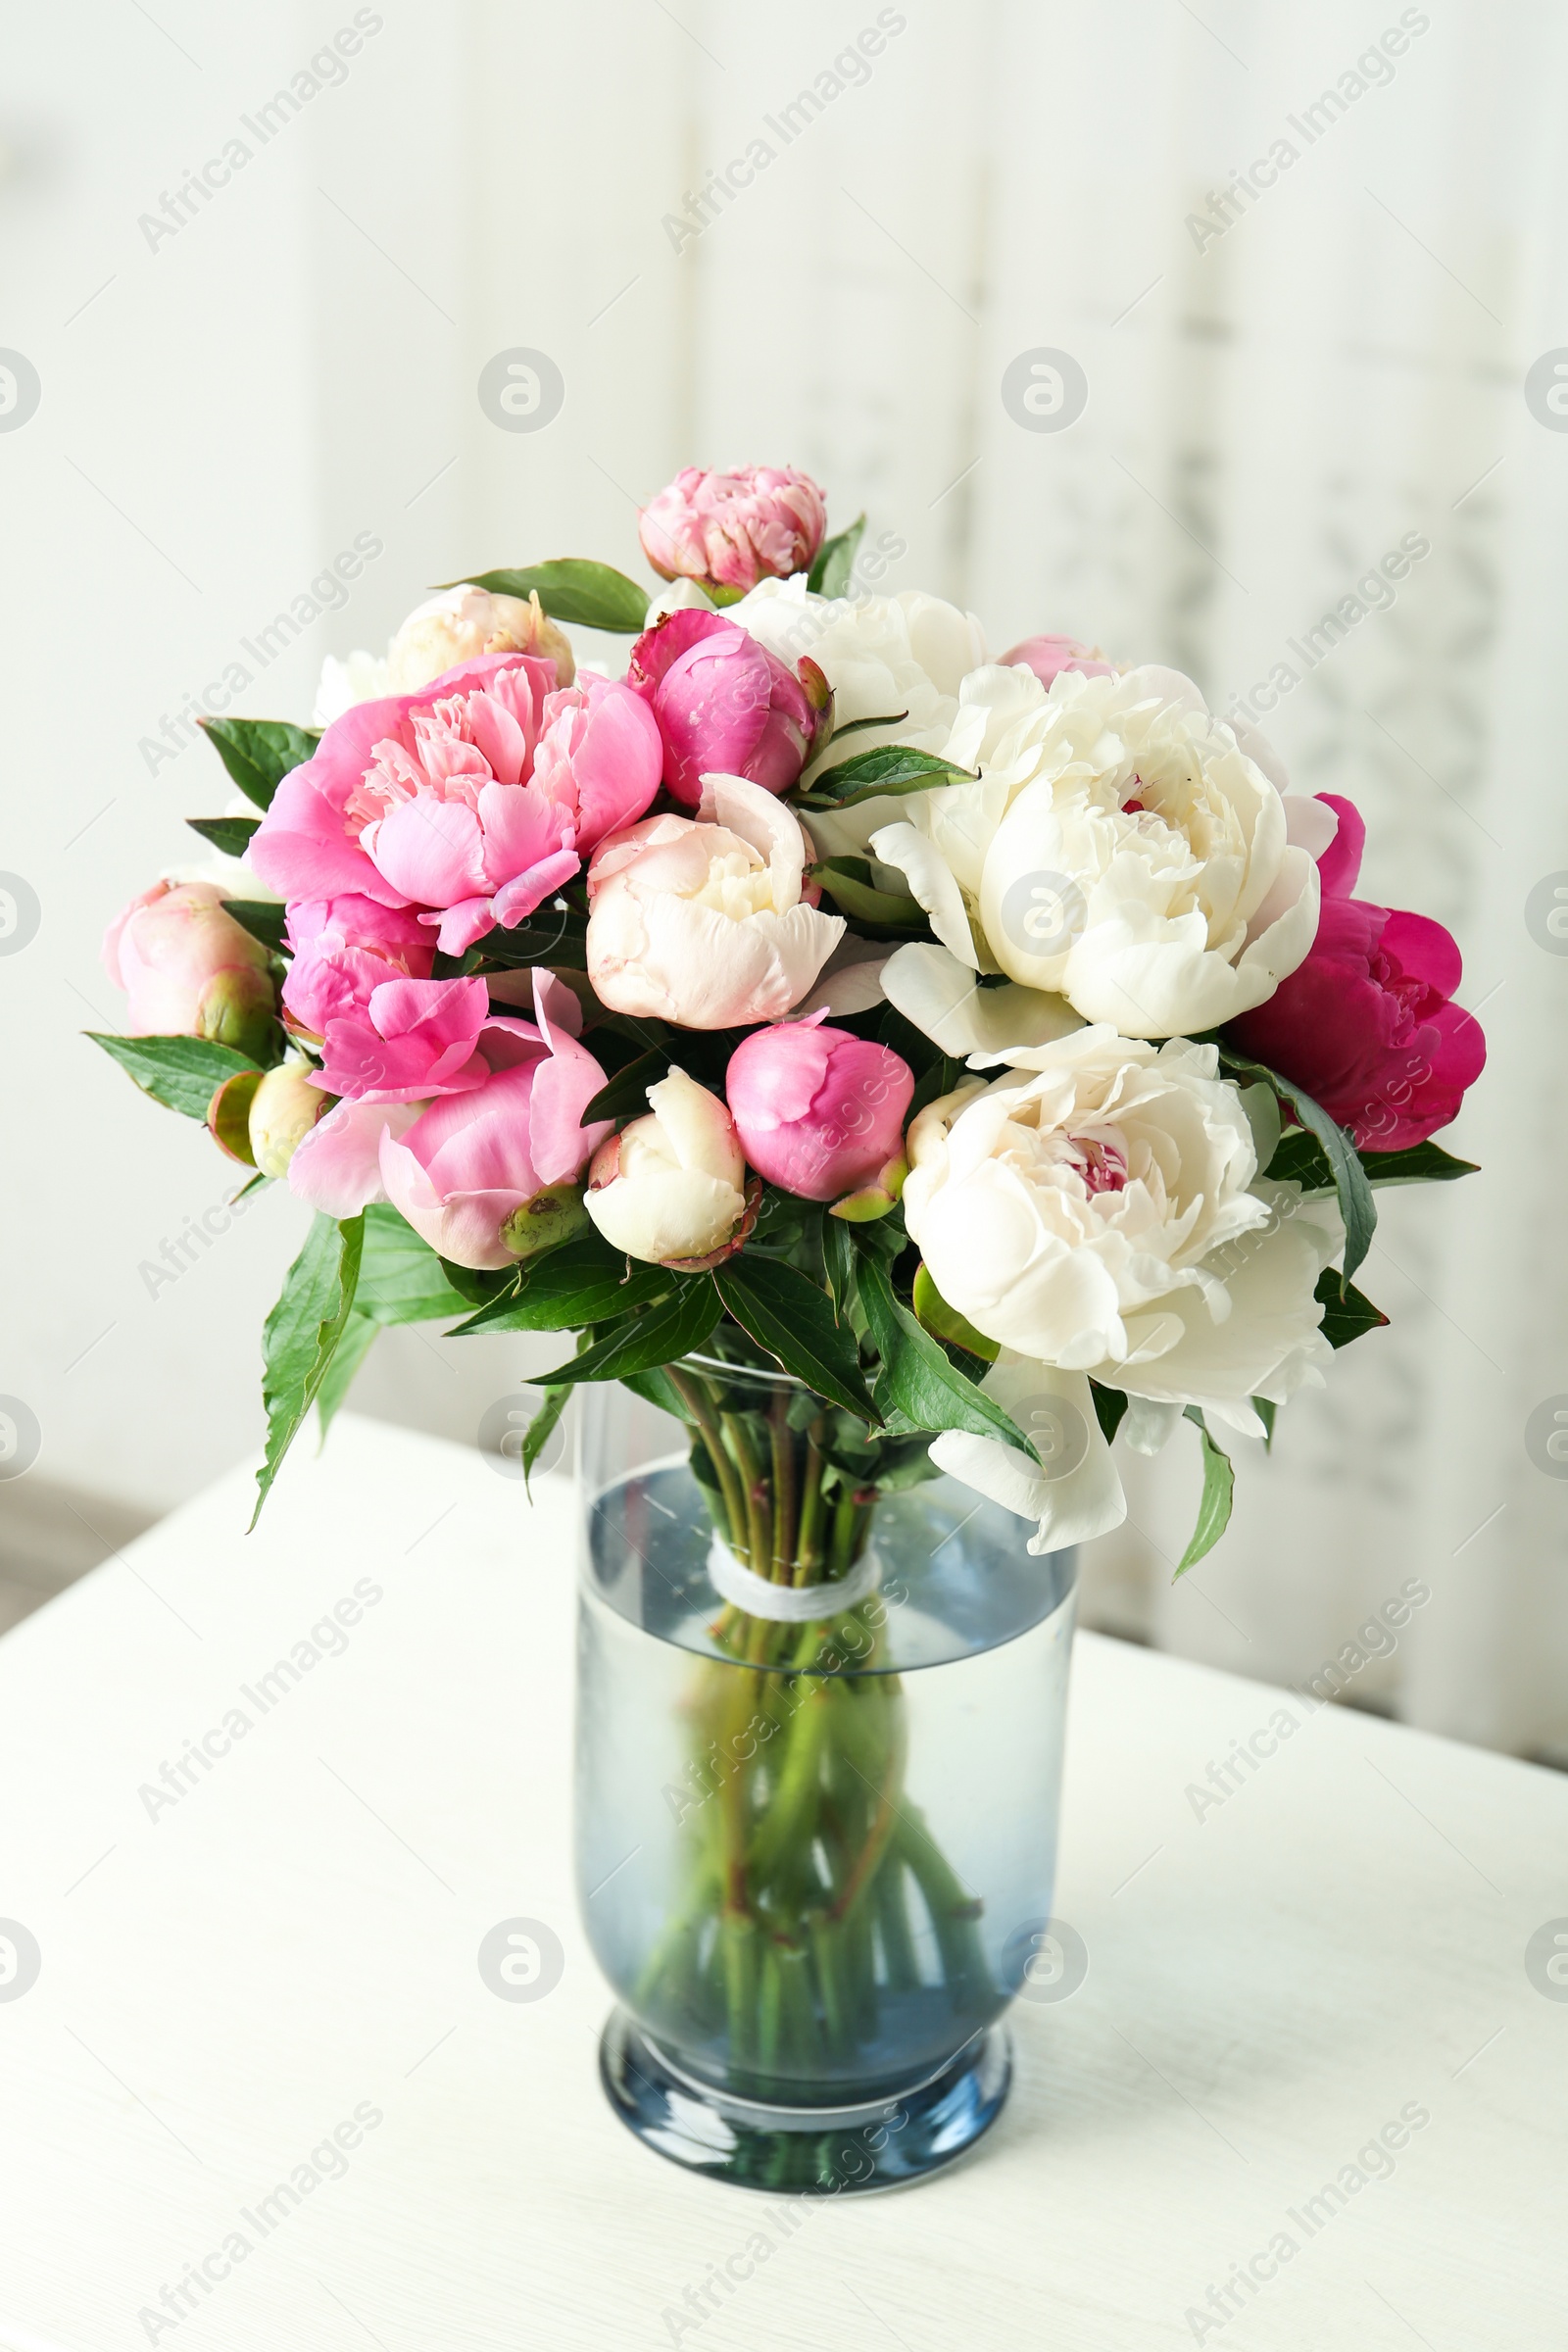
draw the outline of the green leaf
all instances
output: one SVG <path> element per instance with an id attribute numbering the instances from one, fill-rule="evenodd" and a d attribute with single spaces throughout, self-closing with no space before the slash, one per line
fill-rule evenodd
<path id="1" fill-rule="evenodd" d="M 650 595 L 624 574 L 605 564 L 579 559 L 560 559 L 517 569 L 501 569 L 470 575 L 470 583 L 491 592 L 524 599 L 536 591 L 545 613 L 559 621 L 614 633 L 635 634 L 646 628 Z M 454 581 L 450 587 L 467 584 Z"/>
<path id="2" fill-rule="evenodd" d="M 1331 1268 L 1320 1276 L 1313 1295 L 1325 1307 L 1320 1331 L 1336 1350 L 1374 1329 L 1387 1326 L 1391 1319 L 1351 1286 L 1347 1285 L 1342 1292 L 1338 1278 Z"/>
<path id="3" fill-rule="evenodd" d="M 479 944 L 479 956 L 484 963 L 521 969 L 543 963 L 555 968 L 586 970 L 586 918 L 567 907 L 559 908 L 546 905 L 521 924 L 488 932 Z"/>
<path id="4" fill-rule="evenodd" d="M 564 1385 L 622 1378 L 626 1373 L 640 1373 L 662 1368 L 702 1347 L 720 1319 L 720 1300 L 710 1275 L 682 1277 L 674 1295 L 617 1323 L 571 1361 L 551 1371 L 548 1381 Z"/>
<path id="5" fill-rule="evenodd" d="M 642 1054 L 612 1078 L 591 1100 L 584 1109 L 579 1123 L 583 1128 L 605 1119 L 619 1120 L 647 1112 L 647 1088 L 668 1074 L 671 1059 L 662 1050 L 656 1050 Z"/>
<path id="6" fill-rule="evenodd" d="M 245 931 L 275 953 L 283 952 L 285 941 L 286 908 L 280 902 L 225 901 L 221 902 L 224 909 Z"/>
<path id="7" fill-rule="evenodd" d="M 1192 1538 L 1174 1574 L 1173 1582 L 1204 1556 L 1224 1534 L 1231 1515 L 1235 1475 L 1230 1458 L 1211 1439 L 1200 1407 L 1186 1406 L 1184 1415 L 1198 1427 L 1201 1438 L 1204 1478 L 1197 1524 Z"/>
<path id="8" fill-rule="evenodd" d="M 850 1223 L 829 1217 L 824 1219 L 821 1234 L 825 1273 L 836 1313 L 842 1322 L 849 1319 L 851 1307 L 856 1298 L 856 1278 L 859 1252 Z"/>
<path id="9" fill-rule="evenodd" d="M 1265 1452 L 1271 1452 L 1277 1413 L 1276 1400 L 1255 1396 L 1250 1400 L 1264 1426 L 1265 1436 Z"/>
<path id="10" fill-rule="evenodd" d="M 954 1344 L 983 1361 L 994 1362 L 1000 1353 L 999 1344 L 985 1336 L 943 1298 L 923 1260 L 914 1276 L 912 1301 L 914 1314 L 924 1329 L 937 1339 Z"/>
<path id="11" fill-rule="evenodd" d="M 161 1103 L 189 1117 L 205 1121 L 213 1094 L 228 1079 L 258 1066 L 252 1058 L 234 1049 L 207 1040 L 185 1036 L 122 1037 L 111 1033 L 85 1033 L 124 1068 L 140 1088 Z"/>
<path id="12" fill-rule="evenodd" d="M 836 743 L 854 733 L 896 726 L 906 720 L 909 714 L 906 709 L 894 713 L 882 714 L 873 714 L 833 726 L 831 742 Z"/>
<path id="13" fill-rule="evenodd" d="M 1125 1392 L 1091 1381 L 1091 1391 L 1098 1420 L 1107 1446 L 1113 1442 L 1128 1406 L 1129 1399 Z"/>
<path id="14" fill-rule="evenodd" d="M 259 828 L 261 819 L 226 816 L 215 818 L 194 818 L 185 820 L 188 826 L 227 857 L 238 858 L 243 856 L 252 838 Z"/>
<path id="15" fill-rule="evenodd" d="M 1451 1181 L 1478 1171 L 1478 1165 L 1453 1156 L 1434 1142 L 1428 1140 L 1416 1146 L 1394 1152 L 1361 1151 L 1358 1155 L 1373 1186 L 1431 1181 Z"/>
<path id="16" fill-rule="evenodd" d="M 808 574 L 808 587 L 810 592 L 832 599 L 843 597 L 847 592 L 855 559 L 865 528 L 866 517 L 863 512 L 844 532 L 825 539 Z"/>
<path id="17" fill-rule="evenodd" d="M 526 1493 L 531 1494 L 531 1472 L 543 1447 L 553 1434 L 570 1397 L 570 1386 L 551 1384 L 543 1388 L 541 1404 L 524 1433 L 520 1455 Z"/>
<path id="18" fill-rule="evenodd" d="M 356 1298 L 356 1313 L 382 1326 L 435 1319 L 464 1312 L 468 1302 L 448 1281 L 441 1258 L 407 1223 L 398 1210 L 386 1203 L 370 1205 L 365 1212 L 365 1239 Z"/>
<path id="19" fill-rule="evenodd" d="M 1304 1127 L 1293 1127 L 1283 1132 L 1265 1172 L 1270 1180 L 1297 1182 L 1306 1194 L 1332 1192 L 1335 1188 L 1332 1168 L 1319 1143 Z"/>
<path id="20" fill-rule="evenodd" d="M 903 795 L 959 781 L 975 781 L 972 771 L 930 753 L 895 744 L 864 752 L 814 775 L 805 791 L 793 797 L 792 806 L 807 809 L 840 810 L 873 797 Z"/>
<path id="21" fill-rule="evenodd" d="M 688 1408 L 662 1368 L 640 1373 L 623 1373 L 620 1377 L 621 1385 L 676 1419 L 688 1419 Z M 702 1451 L 700 1439 L 696 1450 Z"/>
<path id="22" fill-rule="evenodd" d="M 257 1474 L 259 1494 L 251 1526 L 252 1530 L 291 1443 L 319 1393 L 352 1311 L 365 1235 L 364 1215 L 340 1222 L 318 1212 L 301 1252 L 288 1271 L 281 1294 L 264 1327 L 263 1399 L 269 1423 L 264 1464 Z"/>
<path id="23" fill-rule="evenodd" d="M 1377 1211 L 1367 1174 L 1349 1137 L 1314 1100 L 1278 1072 L 1221 1046 L 1221 1062 L 1229 1072 L 1266 1081 L 1294 1110 L 1301 1125 L 1317 1139 L 1332 1172 L 1347 1235 L 1342 1289 L 1348 1287 L 1349 1277 L 1365 1258 L 1377 1221 Z"/>
<path id="24" fill-rule="evenodd" d="M 682 1278 L 661 1266 L 630 1261 L 595 1232 L 579 1236 L 540 1258 L 519 1285 L 488 1303 L 448 1336 L 470 1336 L 481 1332 L 576 1329 L 615 1319 L 671 1293 Z"/>
<path id="25" fill-rule="evenodd" d="M 866 859 L 831 858 L 811 866 L 810 875 L 833 900 L 841 912 L 868 930 L 925 931 L 929 925 L 925 911 L 914 899 L 881 891 L 869 881 L 870 865 Z"/>
<path id="26" fill-rule="evenodd" d="M 789 1372 L 816 1393 L 875 1425 L 881 1420 L 861 1376 L 857 1340 L 850 1324 L 839 1320 L 827 1293 L 792 1265 L 744 1251 L 714 1270 L 713 1282 L 731 1317 Z"/>
<path id="27" fill-rule="evenodd" d="M 885 1267 L 869 1254 L 862 1252 L 857 1278 L 859 1297 L 883 1368 L 874 1386 L 878 1404 L 901 1412 L 911 1429 L 956 1430 L 1001 1439 L 1036 1461 L 1034 1449 L 1010 1417 L 953 1366 L 943 1349 L 897 1298 Z"/>
<path id="28" fill-rule="evenodd" d="M 318 1388 L 316 1398 L 320 1443 L 324 1445 L 329 1428 L 381 1325 L 356 1308 L 350 1314 L 340 1339 Z"/>
<path id="29" fill-rule="evenodd" d="M 289 722 L 228 717 L 203 717 L 199 722 L 218 752 L 230 778 L 253 803 L 264 810 L 270 807 L 276 788 L 284 775 L 313 757 L 322 730 L 301 728 Z"/>
<path id="30" fill-rule="evenodd" d="M 439 1260 L 446 1282 L 469 1307 L 479 1307 L 490 1303 L 502 1294 L 515 1292 L 520 1270 L 515 1266 L 494 1270 L 468 1268 L 443 1258 Z"/>

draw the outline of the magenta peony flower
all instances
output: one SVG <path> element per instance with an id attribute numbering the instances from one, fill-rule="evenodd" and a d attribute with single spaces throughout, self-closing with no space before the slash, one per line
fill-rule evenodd
<path id="1" fill-rule="evenodd" d="M 174 885 L 162 881 L 130 903 L 112 922 L 103 940 L 103 962 L 112 981 L 128 995 L 126 1029 L 128 1035 L 191 1035 L 221 1043 L 260 1056 L 273 1037 L 274 998 L 269 951 L 224 911 L 220 887 L 201 880 Z"/>
<path id="2" fill-rule="evenodd" d="M 1022 665 L 1029 668 L 1048 689 L 1060 671 L 1069 670 L 1092 676 L 1115 675 L 1115 665 L 1105 661 L 1097 648 L 1092 648 L 1071 637 L 1046 634 L 1022 640 L 1000 659 L 1003 666 Z"/>
<path id="3" fill-rule="evenodd" d="M 808 474 L 792 468 L 752 467 L 717 473 L 688 466 L 640 513 L 640 538 L 653 568 L 666 579 L 690 578 L 708 586 L 746 592 L 767 576 L 785 577 L 809 568 L 821 545 L 826 525 L 825 494 Z"/>
<path id="4" fill-rule="evenodd" d="M 488 1068 L 478 1087 L 438 1101 L 403 1133 L 384 1132 L 379 1147 L 380 1173 L 388 1199 L 431 1248 L 458 1264 L 483 1269 L 504 1267 L 535 1254 L 587 1223 L 577 1186 L 592 1152 L 612 1131 L 612 1121 L 581 1125 L 584 1107 L 606 1082 L 602 1068 L 574 1036 L 582 1015 L 577 1000 L 564 986 L 544 973 L 536 990 L 537 1024 L 499 1017 L 485 1024 L 479 1047 Z"/>
<path id="5" fill-rule="evenodd" d="M 1419 1144 L 1451 1121 L 1486 1061 L 1486 1045 L 1479 1022 L 1450 1000 L 1462 977 L 1459 950 L 1445 926 L 1417 914 L 1385 908 L 1350 898 L 1364 849 L 1365 823 L 1350 802 L 1327 794 L 1318 796 L 1339 815 L 1338 835 L 1318 860 L 1322 897 L 1318 934 L 1306 958 L 1267 1002 L 1231 1023 L 1229 1032 L 1243 1051 L 1294 1080 L 1368 1151 L 1396 1151 Z"/>
<path id="6" fill-rule="evenodd" d="M 658 791 L 659 732 L 630 689 L 599 679 L 553 691 L 554 663 L 529 656 L 496 654 L 466 663 L 416 692 L 354 706 L 328 727 L 312 759 L 283 778 L 249 849 L 254 870 L 290 902 L 354 896 L 397 909 L 415 908 L 445 954 L 458 955 L 495 926 L 518 923 L 574 875 L 601 833 L 634 820 Z M 534 767 L 540 742 L 549 744 L 542 772 Z"/>
<path id="7" fill-rule="evenodd" d="M 821 1025 L 821 1015 L 757 1030 L 731 1055 L 725 1077 L 726 1096 L 749 1164 L 771 1182 L 794 1195 L 816 1201 L 833 1201 L 863 1184 L 901 1151 L 904 1119 L 915 1085 L 911 1070 L 896 1053 L 843 1030 Z"/>
<path id="8" fill-rule="evenodd" d="M 735 775 L 779 795 L 798 780 L 823 722 L 829 700 L 826 685 L 814 663 L 803 663 L 809 686 L 739 625 L 709 612 L 682 610 L 669 614 L 638 638 L 631 652 L 626 683 L 645 699 L 657 721 L 663 748 L 662 778 L 674 798 L 690 808 L 700 803 L 705 773 Z"/>
<path id="9" fill-rule="evenodd" d="M 324 1037 L 333 1021 L 351 1011 L 362 1013 L 376 986 L 397 979 L 428 979 L 435 951 L 434 937 L 413 909 L 389 908 L 354 893 L 327 900 L 297 900 L 288 908 L 287 935 L 292 960 L 281 992 L 286 1024 L 294 1034 L 315 1041 Z"/>

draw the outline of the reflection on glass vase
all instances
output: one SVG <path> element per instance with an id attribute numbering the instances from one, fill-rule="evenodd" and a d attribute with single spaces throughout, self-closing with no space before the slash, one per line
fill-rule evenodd
<path id="1" fill-rule="evenodd" d="M 1000 2020 L 1039 1946 L 1051 1910 L 1073 1592 L 1072 1555 L 1029 1558 L 1026 1524 L 931 1470 L 925 1438 L 880 1439 L 796 1381 L 713 1354 L 664 1371 L 680 1421 L 621 1388 L 595 1387 L 584 1399 L 580 1459 L 582 1550 L 577 1753 L 577 1862 L 581 1904 L 594 1952 L 621 2001 L 605 2034 L 601 2068 L 612 2104 L 648 2144 L 687 2166 L 756 2187 L 833 2192 L 910 2180 L 957 2157 L 995 2118 L 1006 2091 L 1009 2056 Z"/>

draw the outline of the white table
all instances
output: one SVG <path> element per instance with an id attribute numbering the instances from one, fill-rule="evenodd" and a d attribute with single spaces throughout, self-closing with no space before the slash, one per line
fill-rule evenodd
<path id="1" fill-rule="evenodd" d="M 1087 1636 L 1076 1658 L 1059 1910 L 1088 1942 L 1089 1979 L 1066 2002 L 1016 2005 L 1017 2082 L 1004 2119 L 964 2166 L 906 2194 L 816 2206 L 787 2239 L 761 2198 L 687 2177 L 643 2150 L 609 2113 L 596 2082 L 596 2037 L 608 2004 L 574 1917 L 567 1834 L 572 1589 L 569 1488 L 550 1478 L 534 1507 L 474 1454 L 346 1416 L 319 1460 L 304 1446 L 248 1542 L 248 1475 L 236 1471 L 0 1642 L 0 1910 L 38 1938 L 38 1981 L 0 2007 L 0 2341 L 14 2352 L 126 2352 L 151 2340 L 186 2352 L 600 2351 L 699 2343 L 703 2352 L 1042 2346 L 1107 2352 L 1223 2341 L 1225 2352 L 1544 2351 L 1568 2339 L 1568 2003 L 1538 1991 L 1524 1965 L 1530 1936 L 1568 1905 L 1568 1780 L 1244 1682 Z M 519 1914 L 553 1924 L 567 1954 L 560 1986 L 534 2004 L 496 1999 L 475 1966 L 484 1931 Z M 241 1696 L 367 1577 L 380 1597 L 266 1713 Z M 1187 1788 L 1287 1703 L 1301 1724 L 1253 1776 L 1198 1819 Z M 1410 2110 L 1431 2119 L 1310 2234 L 1295 2212 Z M 139 1795 L 239 1702 L 254 1726 L 166 1807 Z M 353 2148 L 265 2237 L 242 2218 L 343 2127 Z M 1298 2248 L 1221 2324 L 1205 2296 L 1247 2262 L 1267 2275 L 1282 2230 Z M 138 2318 L 205 2259 L 214 2283 L 163 2328 Z M 701 2317 L 704 2284 L 729 2261 L 746 2277 Z M 236 2229 L 254 2249 L 223 2276 Z"/>

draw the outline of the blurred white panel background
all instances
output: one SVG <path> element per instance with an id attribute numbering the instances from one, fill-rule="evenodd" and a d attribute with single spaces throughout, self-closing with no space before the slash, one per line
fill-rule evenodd
<path id="1" fill-rule="evenodd" d="M 0 1530 L 20 1576 L 65 1574 L 258 1446 L 258 1333 L 303 1220 L 276 1187 L 169 1281 L 164 1248 L 233 1190 L 200 1134 L 141 1100 L 78 1032 L 119 1021 L 97 950 L 108 918 L 163 867 L 203 855 L 180 819 L 222 807 L 225 781 L 178 714 L 236 662 L 252 672 L 233 709 L 306 719 L 323 656 L 382 644 L 430 582 L 571 552 L 636 568 L 635 507 L 684 463 L 795 462 L 826 483 L 838 523 L 868 511 L 862 589 L 933 588 L 976 609 L 995 648 L 1047 628 L 1189 668 L 1221 709 L 1248 693 L 1300 788 L 1348 792 L 1370 819 L 1367 892 L 1437 915 L 1458 935 L 1493 1058 L 1450 1143 L 1487 1165 L 1463 1186 L 1389 1196 L 1363 1286 L 1395 1318 L 1282 1418 L 1274 1459 L 1243 1446 L 1236 1521 L 1223 1549 L 1172 1588 L 1199 1483 L 1181 1443 L 1133 1478 L 1133 1521 L 1088 1562 L 1090 1621 L 1262 1677 L 1306 1678 L 1409 1578 L 1431 1590 L 1392 1652 L 1350 1669 L 1350 1699 L 1519 1752 L 1568 1756 L 1567 1487 L 1524 1437 L 1530 1416 L 1567 1388 L 1564 1058 L 1568 960 L 1526 901 L 1568 861 L 1562 764 L 1568 420 L 1525 376 L 1568 339 L 1562 124 L 1568 24 L 1543 0 L 1469 10 L 1324 0 L 1308 12 L 1245 0 L 918 1 L 801 0 L 789 11 L 686 0 L 582 0 L 569 10 L 479 0 L 222 10 L 191 0 L 96 0 L 70 15 L 13 15 L 0 115 L 1 345 L 37 370 L 37 412 L 0 431 L 8 716 L 1 864 L 38 904 L 0 945 L 10 1072 L 1 1388 L 38 1418 L 37 1467 L 0 1487 Z M 486 1406 L 559 1352 L 553 1343 L 457 1343 L 416 1328 L 383 1337 L 355 1396 L 361 1408 L 471 1441 Z M 1429 548 L 1385 602 L 1282 692 L 1275 665 L 1407 533 Z M 486 362 L 516 347 L 546 352 L 564 381 L 562 409 L 536 431 L 501 430 L 476 391 Z M 1040 349 L 1067 353 L 1088 386 L 1071 422 L 1004 402 L 1008 366 Z M 326 568 L 355 542 L 376 548 L 347 589 Z M 265 665 L 245 649 L 283 612 Z"/>

